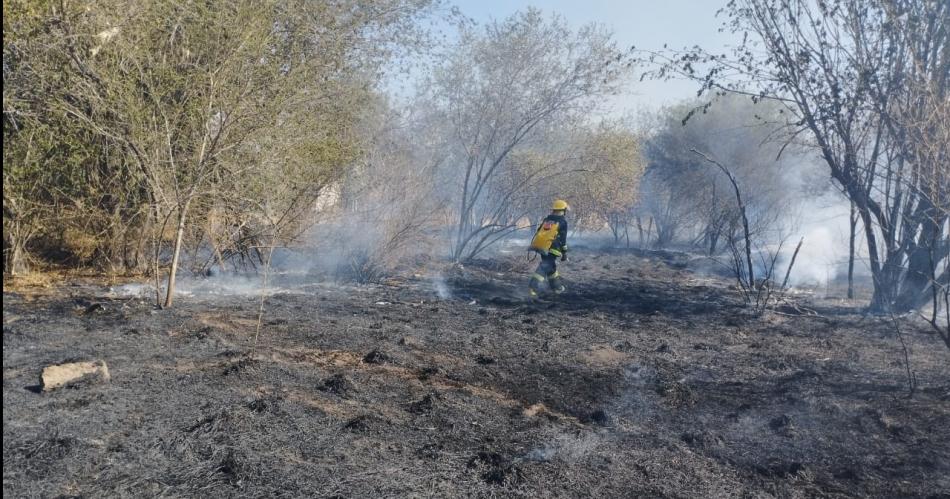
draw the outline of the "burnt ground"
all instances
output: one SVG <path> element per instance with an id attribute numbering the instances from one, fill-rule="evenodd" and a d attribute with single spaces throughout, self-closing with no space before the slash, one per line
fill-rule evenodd
<path id="1" fill-rule="evenodd" d="M 316 283 L 269 296 L 259 346 L 251 348 L 259 298 L 249 295 L 198 295 L 181 298 L 173 310 L 156 311 L 147 300 L 108 297 L 103 288 L 79 281 L 40 291 L 3 292 L 3 493 L 9 497 L 175 496 L 330 497 L 949 497 L 950 481 L 950 354 L 935 337 L 909 327 L 905 334 L 920 389 L 908 399 L 900 345 L 888 320 L 860 315 L 857 309 L 826 301 L 800 302 L 819 314 L 788 312 L 750 317 L 724 280 L 691 274 L 676 259 L 579 251 L 563 269 L 570 291 L 555 299 L 531 303 L 521 298 L 529 264 L 514 261 L 455 269 L 445 275 L 454 298 L 439 301 L 425 276 L 364 288 Z M 74 359 L 103 359 L 109 364 L 113 381 L 38 394 L 35 387 L 42 366 Z"/>

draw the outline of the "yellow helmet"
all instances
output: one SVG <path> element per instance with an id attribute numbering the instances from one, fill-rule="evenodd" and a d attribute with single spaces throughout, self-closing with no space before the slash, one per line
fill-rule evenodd
<path id="1" fill-rule="evenodd" d="M 556 211 L 565 211 L 569 210 L 569 206 L 567 202 L 563 200 L 557 199 L 559 200 L 555 200 L 553 204 L 552 209 Z"/>

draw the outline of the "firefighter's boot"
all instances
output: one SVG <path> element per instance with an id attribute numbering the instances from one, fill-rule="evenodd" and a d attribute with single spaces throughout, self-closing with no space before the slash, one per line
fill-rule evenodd
<path id="1" fill-rule="evenodd" d="M 538 273 L 534 273 L 531 277 L 529 284 L 529 295 L 534 298 L 538 297 L 544 283 L 546 279 L 543 275 Z"/>
<path id="2" fill-rule="evenodd" d="M 560 276 L 559 272 L 555 271 L 555 272 L 549 275 L 547 279 L 551 289 L 555 294 L 560 294 L 566 291 L 566 289 Z"/>

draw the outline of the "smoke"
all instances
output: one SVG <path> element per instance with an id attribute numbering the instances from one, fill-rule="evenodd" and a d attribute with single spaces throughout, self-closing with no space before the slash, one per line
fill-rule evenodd
<path id="1" fill-rule="evenodd" d="M 592 433 L 578 435 L 560 434 L 555 437 L 545 446 L 533 449 L 524 455 L 524 459 L 541 462 L 548 462 L 556 459 L 566 463 L 574 463 L 596 452 L 602 444 L 601 437 Z"/>
<path id="2" fill-rule="evenodd" d="M 804 239 L 790 276 L 790 284 L 797 287 L 827 287 L 846 277 L 849 257 L 849 233 L 850 203 L 837 194 L 827 194 L 822 196 L 804 199 L 801 211 L 794 222 L 784 222 L 795 227 L 782 250 L 779 269 L 783 275 L 799 240 Z M 856 236 L 855 275 L 861 277 L 869 275 L 864 248 L 863 234 L 859 232 Z"/>
<path id="3" fill-rule="evenodd" d="M 793 271 L 790 277 L 791 284 L 796 286 L 825 285 L 836 278 L 838 274 L 838 266 L 841 256 L 847 257 L 847 255 L 837 255 L 839 246 L 835 243 L 835 239 L 828 227 L 815 227 L 804 234 L 804 242 L 797 257 Z"/>
<path id="4" fill-rule="evenodd" d="M 654 367 L 633 363 L 625 366 L 623 385 L 628 388 L 613 403 L 611 410 L 619 414 L 623 414 L 638 422 L 647 422 L 653 420 L 657 414 L 657 398 L 655 388 L 657 380 L 657 372 Z"/>
<path id="5" fill-rule="evenodd" d="M 445 280 L 441 272 L 437 272 L 432 278 L 432 283 L 434 290 L 439 298 L 439 299 L 444 300 L 448 300 L 452 299 L 452 293 Z"/>
<path id="6" fill-rule="evenodd" d="M 275 283 L 280 281 L 280 275 L 270 275 L 268 287 L 264 287 L 261 275 L 222 274 L 217 276 L 206 278 L 191 278 L 183 279 L 175 290 L 180 294 L 203 296 L 254 296 L 262 294 L 268 295 L 292 292 L 291 288 L 275 285 Z"/>
<path id="7" fill-rule="evenodd" d="M 268 285 L 264 288 L 262 274 L 257 273 L 242 274 L 217 272 L 208 277 L 181 276 L 177 279 L 175 291 L 176 296 L 193 297 L 237 296 L 254 296 L 305 292 L 302 288 L 308 285 L 307 279 L 294 273 L 273 268 L 269 273 Z M 126 298 L 153 299 L 156 293 L 154 283 L 128 283 L 108 288 L 108 296 L 116 298 Z M 163 278 L 161 293 L 164 294 L 166 282 Z"/>
<path id="8" fill-rule="evenodd" d="M 154 286 L 146 284 L 134 283 L 130 283 L 109 288 L 108 294 L 113 297 L 122 298 L 149 298 L 154 296 L 155 292 Z"/>

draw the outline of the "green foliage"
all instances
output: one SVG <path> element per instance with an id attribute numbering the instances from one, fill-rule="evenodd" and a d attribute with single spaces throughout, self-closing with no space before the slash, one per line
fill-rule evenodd
<path id="1" fill-rule="evenodd" d="M 196 247 L 211 237 L 237 255 L 267 238 L 272 245 L 300 233 L 303 214 L 362 152 L 353 128 L 369 99 L 382 47 L 430 5 L 429 1 L 401 0 L 326 3 L 305 1 L 247 0 L 220 2 L 97 0 L 83 4 L 16 0 L 4 3 L 4 253 L 20 257 L 20 248 L 52 256 L 57 263 L 93 263 L 126 269 L 141 268 L 168 236 L 168 221 L 173 217 L 188 225 L 189 242 Z M 71 251 L 66 235 L 83 242 L 81 251 Z"/>

